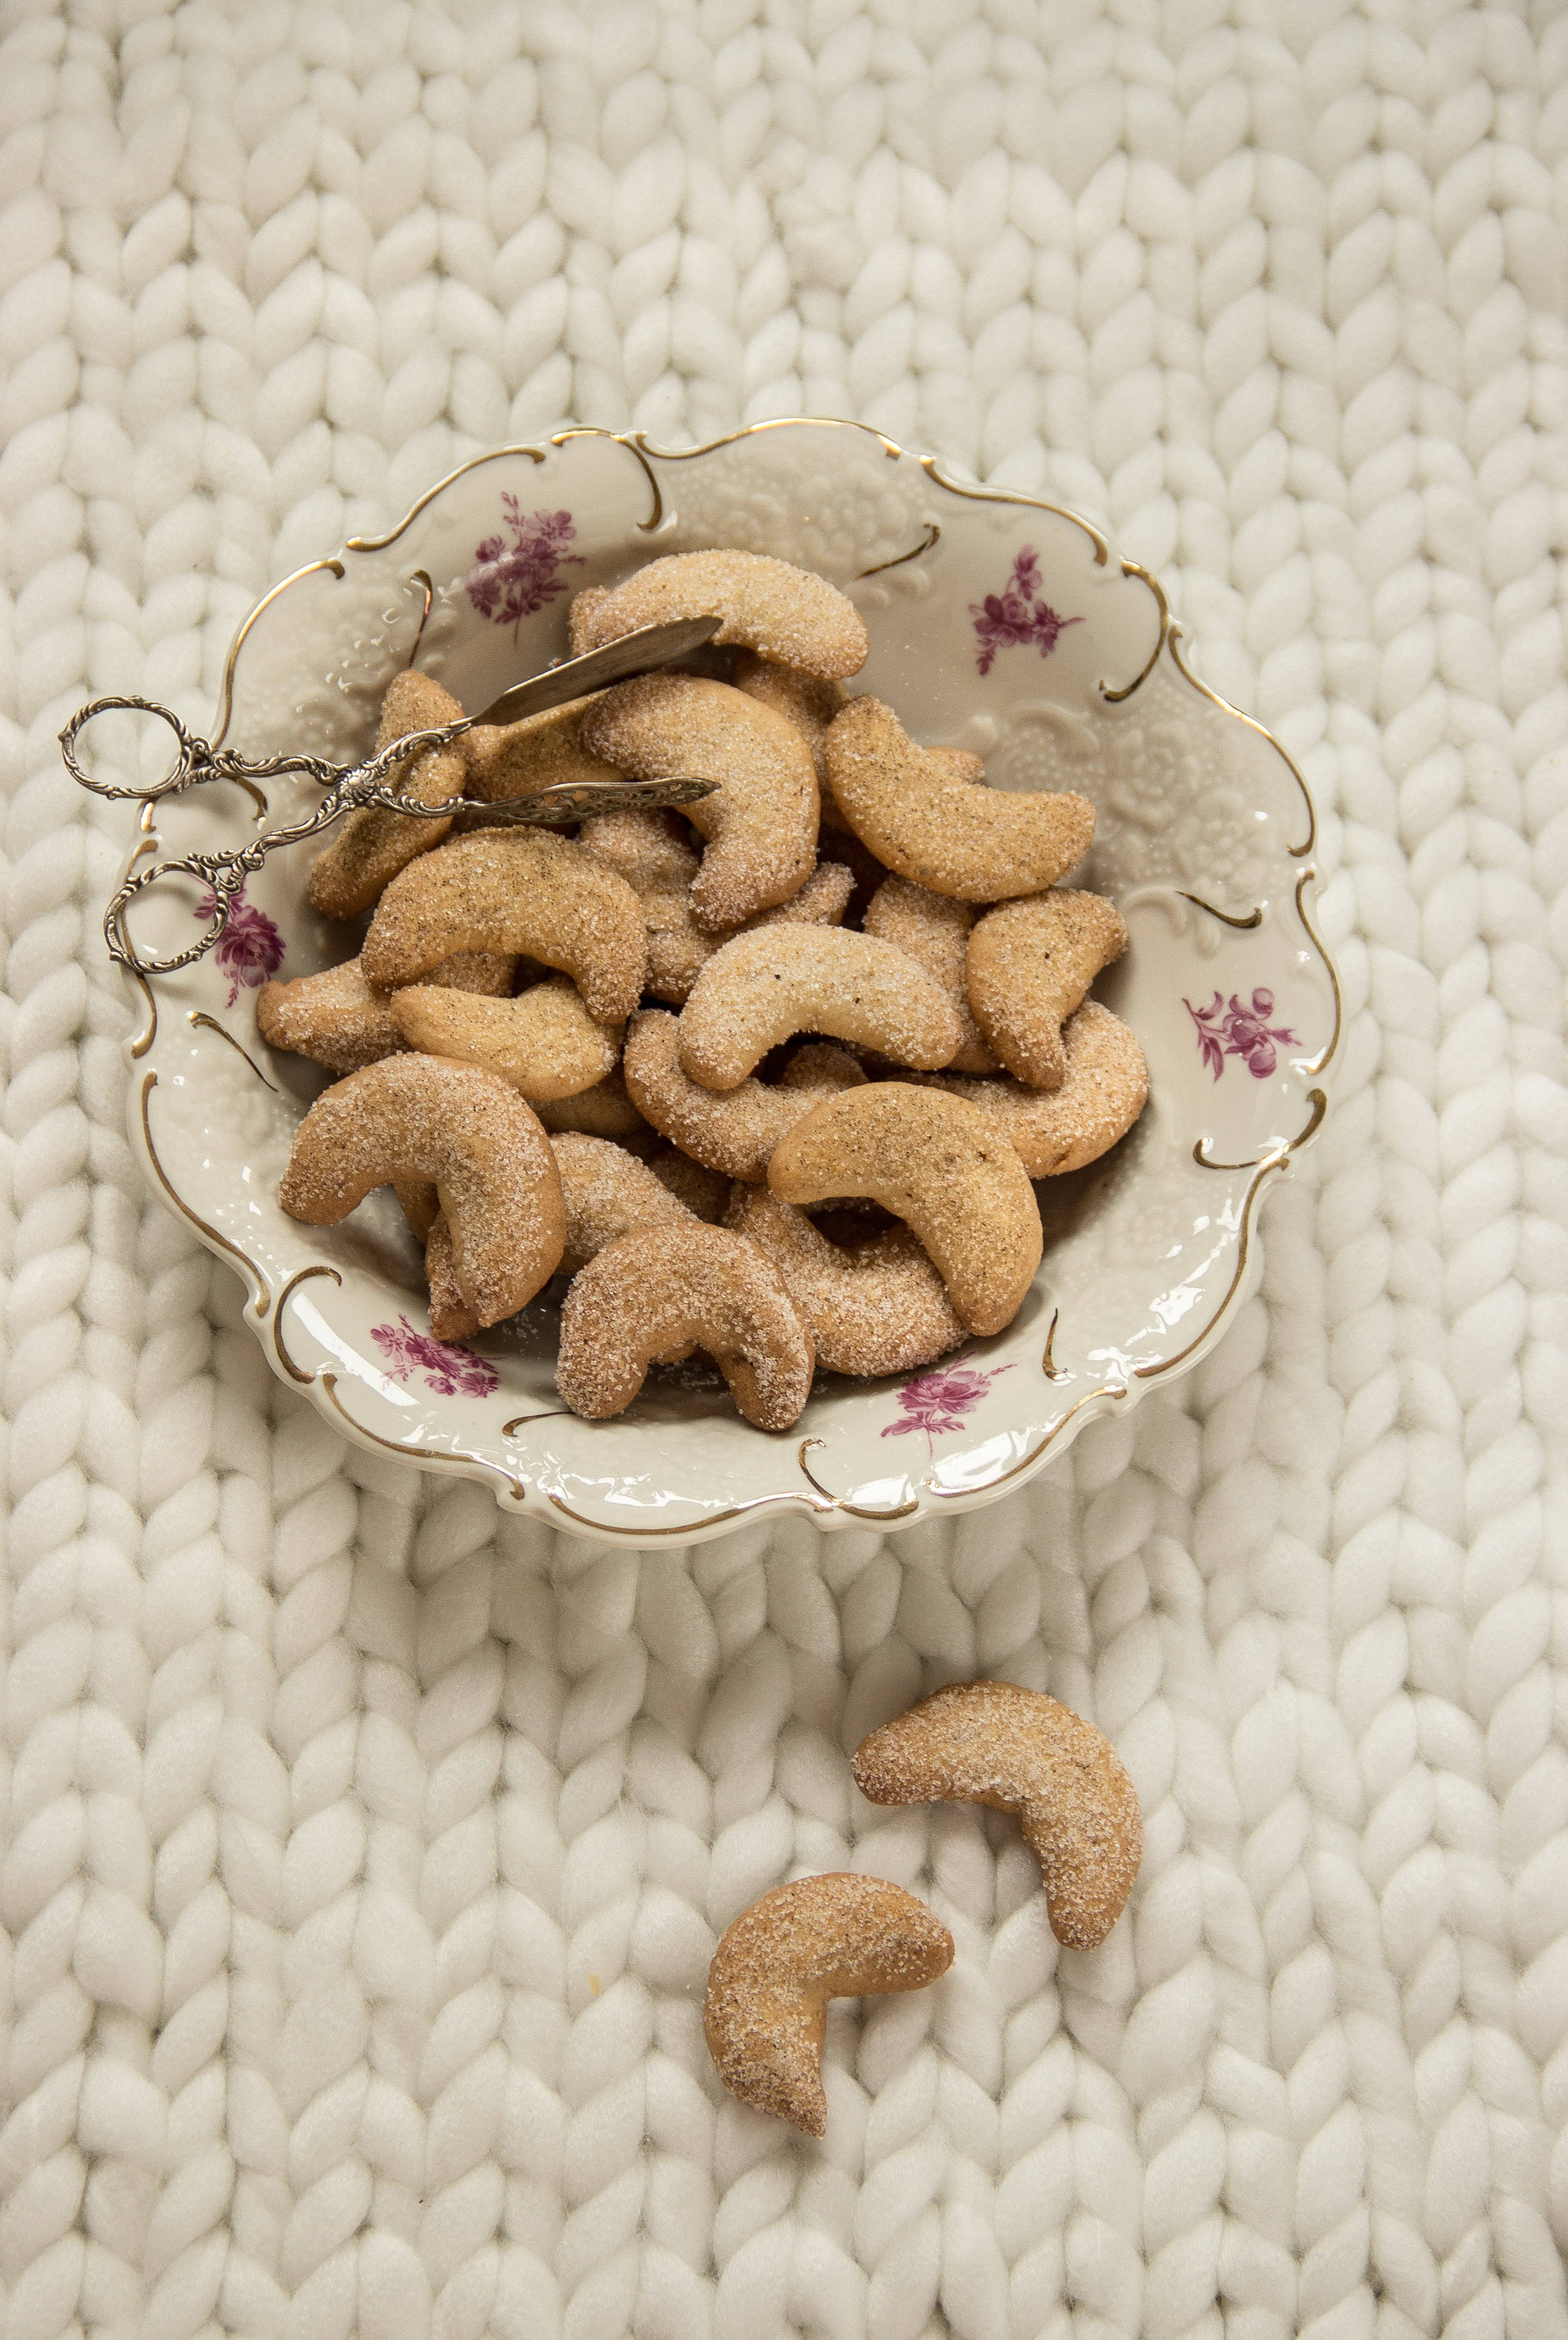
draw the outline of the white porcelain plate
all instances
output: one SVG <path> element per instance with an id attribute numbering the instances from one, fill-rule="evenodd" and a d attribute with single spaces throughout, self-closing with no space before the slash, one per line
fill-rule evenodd
<path id="1" fill-rule="evenodd" d="M 1097 839 L 1082 879 L 1114 897 L 1129 921 L 1131 947 L 1097 989 L 1138 1034 L 1151 1067 L 1151 1101 L 1136 1130 L 1100 1165 L 1039 1186 L 1047 1244 L 1033 1292 L 1012 1326 L 922 1374 L 868 1383 L 822 1375 L 800 1423 L 786 1436 L 759 1433 L 738 1418 L 719 1377 L 695 1366 L 657 1370 L 627 1414 L 593 1423 L 562 1412 L 552 1382 L 559 1283 L 514 1321 L 455 1350 L 431 1337 L 419 1256 L 388 1191 L 373 1195 L 338 1229 L 307 1229 L 283 1215 L 275 1195 L 296 1123 L 326 1076 L 259 1041 L 253 992 L 268 973 L 308 974 L 358 947 L 304 905 L 304 847 L 268 859 L 223 951 L 145 992 L 144 1026 L 132 1042 L 131 1135 L 158 1191 L 250 1284 L 246 1314 L 273 1369 L 367 1447 L 487 1479 L 502 1502 L 590 1536 L 699 1540 L 769 1510 L 799 1512 L 825 1529 L 975 1507 L 1031 1475 L 1093 1415 L 1122 1409 L 1203 1355 L 1257 1279 L 1259 1197 L 1321 1124 L 1340 1020 L 1336 981 L 1310 924 L 1315 818 L 1302 779 L 1272 738 L 1190 678 L 1159 587 L 1081 520 L 1028 499 L 950 484 L 936 466 L 853 424 L 802 421 L 761 425 L 705 449 L 664 454 L 640 439 L 585 431 L 477 459 L 433 490 L 387 539 L 356 540 L 277 586 L 242 626 L 229 659 L 216 736 L 249 756 L 299 750 L 351 762 L 368 750 L 387 679 L 415 660 L 473 710 L 564 652 L 569 597 L 673 550 L 726 545 L 774 554 L 825 574 L 861 608 L 873 647 L 856 685 L 888 701 L 916 739 L 978 750 L 995 787 L 1076 788 L 1097 806 Z M 310 784 L 292 776 L 253 794 L 227 784 L 144 809 L 138 854 L 243 843 L 315 801 Z M 139 947 L 165 956 L 196 936 L 197 897 L 162 887 L 135 916 Z"/>

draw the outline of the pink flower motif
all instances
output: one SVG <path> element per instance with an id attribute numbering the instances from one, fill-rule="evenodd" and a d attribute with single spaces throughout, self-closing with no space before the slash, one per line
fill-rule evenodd
<path id="1" fill-rule="evenodd" d="M 413 1371 L 422 1372 L 429 1386 L 439 1395 L 490 1396 L 499 1385 L 499 1373 L 489 1362 L 461 1347 L 449 1344 L 414 1329 L 401 1313 L 396 1325 L 382 1324 L 371 1327 L 371 1337 L 387 1359 L 390 1376 L 406 1383 Z"/>
<path id="2" fill-rule="evenodd" d="M 522 618 L 535 613 L 567 589 L 568 580 L 559 573 L 562 565 L 585 565 L 582 559 L 563 550 L 575 537 L 575 526 L 570 512 L 538 511 L 525 517 L 514 494 L 502 493 L 503 525 L 512 541 L 500 534 L 488 538 L 476 548 L 473 566 L 463 584 L 474 609 L 494 623 L 511 626 L 515 639 Z"/>
<path id="3" fill-rule="evenodd" d="M 256 989 L 281 967 L 285 948 L 277 927 L 268 916 L 247 902 L 243 886 L 233 899 L 228 920 L 213 953 L 218 966 L 231 980 L 227 1006 L 233 1006 L 241 987 Z M 218 905 L 216 893 L 210 887 L 197 904 L 194 915 L 208 925 L 216 915 Z"/>
<path id="4" fill-rule="evenodd" d="M 1254 1079 L 1267 1079 L 1276 1069 L 1278 1046 L 1299 1046 L 1296 1036 L 1286 1027 L 1271 1027 L 1266 1021 L 1275 1007 L 1274 995 L 1265 987 L 1254 990 L 1249 1006 L 1244 1006 L 1236 994 L 1226 1003 L 1217 989 L 1210 1005 L 1199 1010 L 1184 997 L 1184 1004 L 1197 1031 L 1204 1062 L 1216 1082 L 1221 1078 L 1226 1056 L 1242 1058 Z"/>
<path id="5" fill-rule="evenodd" d="M 966 1417 L 987 1393 L 992 1381 L 1013 1367 L 1011 1362 L 982 1372 L 966 1366 L 962 1353 L 907 1383 L 898 1394 L 902 1418 L 886 1425 L 879 1434 L 883 1437 L 923 1431 L 930 1452 L 934 1437 L 964 1429 Z"/>
<path id="6" fill-rule="evenodd" d="M 1035 643 L 1042 659 L 1049 655 L 1065 628 L 1082 622 L 1081 617 L 1062 618 L 1039 595 L 1041 576 L 1038 552 L 1031 546 L 1024 546 L 1017 555 L 1008 583 L 1001 594 L 987 595 L 982 605 L 969 605 L 969 613 L 979 645 L 977 659 L 978 673 L 984 678 L 989 671 L 999 649 Z"/>

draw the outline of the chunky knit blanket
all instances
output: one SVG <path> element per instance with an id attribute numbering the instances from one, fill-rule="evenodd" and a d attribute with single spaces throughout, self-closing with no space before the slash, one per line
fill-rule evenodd
<path id="1" fill-rule="evenodd" d="M 1563 1504 L 1568 807 L 1561 552 L 1568 473 L 1568 20 L 1555 0 L 4 0 L 0 30 L 6 673 L 10 1571 L 0 2272 L 15 2340 L 1019 2340 L 1546 2335 L 1568 2330 L 1568 1571 Z M 501 1519 L 487 1492 L 352 1452 L 271 1374 L 238 1316 L 239 1285 L 144 1191 L 123 1138 L 126 1010 L 96 927 L 128 825 L 67 785 L 54 734 L 88 691 L 136 689 L 206 716 L 235 620 L 272 580 L 403 507 L 471 451 L 581 419 L 684 443 L 787 411 L 842 413 L 1099 519 L 1169 586 L 1198 671 L 1281 733 L 1316 790 L 1348 1027 L 1336 1101 L 1318 1147 L 1265 1211 L 1265 1286 L 1202 1370 L 1085 1436 L 1036 1486 L 977 1515 L 888 1538 L 764 1524 L 692 1552 L 602 1550 Z M 1015 1822 L 963 1807 L 878 1813 L 850 1792 L 847 1750 L 924 1689 L 978 1671 L 1053 1690 L 1113 1736 L 1142 1794 L 1148 1846 L 1133 1907 L 1097 1954 L 1057 1953 Z M 725 2098 L 704 2054 L 700 1993 L 717 1932 L 784 1877 L 848 1865 L 912 1886 L 953 1929 L 958 1962 L 934 1990 L 832 2011 L 822 2146 Z"/>

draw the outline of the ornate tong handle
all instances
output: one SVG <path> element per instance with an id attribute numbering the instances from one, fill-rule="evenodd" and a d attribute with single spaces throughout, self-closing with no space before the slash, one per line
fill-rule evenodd
<path id="1" fill-rule="evenodd" d="M 327 791 L 313 810 L 241 848 L 192 854 L 130 873 L 109 901 L 103 924 L 106 947 L 113 961 L 143 977 L 174 973 L 203 957 L 221 940 L 245 882 L 271 853 L 319 834 L 349 811 L 375 806 L 417 818 L 460 819 L 466 828 L 513 825 L 559 826 L 629 807 L 660 808 L 693 803 L 712 793 L 719 783 L 697 777 L 600 785 L 555 784 L 526 798 L 488 805 L 451 798 L 425 804 L 403 795 L 389 778 L 404 760 L 460 738 L 481 722 L 514 721 L 685 656 L 710 639 L 720 620 L 705 619 L 646 629 L 585 657 L 561 664 L 506 692 L 484 715 L 405 735 L 359 765 L 346 768 L 302 754 L 250 759 L 194 735 L 165 707 L 133 695 L 104 696 L 78 709 L 59 735 L 63 760 L 77 784 L 107 799 L 147 804 L 215 781 L 228 780 L 251 788 L 262 778 L 299 772 Z M 84 770 L 75 752 L 80 732 L 95 717 L 116 710 L 147 713 L 166 723 L 175 738 L 175 760 L 167 775 L 146 788 L 115 785 Z M 137 897 L 163 880 L 181 876 L 195 879 L 206 888 L 209 929 L 188 948 L 162 959 L 139 955 L 126 932 L 125 915 Z"/>

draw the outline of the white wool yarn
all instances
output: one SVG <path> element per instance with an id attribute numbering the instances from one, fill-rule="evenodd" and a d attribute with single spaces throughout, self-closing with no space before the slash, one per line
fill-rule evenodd
<path id="1" fill-rule="evenodd" d="M 0 2275 L 11 2334 L 184 2340 L 1530 2340 L 1568 2331 L 1568 1552 L 1566 1548 L 1568 698 L 1563 659 L 1568 19 L 1553 1 L 662 0 L 5 0 L 0 14 L 0 504 L 5 521 L 8 1591 Z M 1280 732 L 1314 784 L 1346 1022 L 1340 1093 L 1320 1145 L 1265 1213 L 1265 1284 L 1212 1359 L 993 1510 L 889 1538 L 768 1523 L 694 1551 L 599 1549 L 500 1517 L 487 1492 L 350 1452 L 263 1363 L 230 1276 L 146 1195 L 123 1138 L 124 1006 L 96 933 L 125 824 L 68 785 L 54 735 L 84 695 L 133 689 L 205 718 L 234 622 L 270 580 L 404 506 L 466 453 L 577 418 L 685 442 L 788 411 L 852 414 L 987 478 L 1081 506 L 1168 584 L 1201 673 Z M 968 1808 L 875 1811 L 852 1792 L 846 1757 L 865 1730 L 939 1681 L 978 1671 L 1051 1689 L 1112 1734 L 1144 1800 L 1147 1856 L 1129 1916 L 1092 1957 L 1057 1950 L 1016 1825 Z M 831 2010 L 820 2147 L 723 2097 L 700 2039 L 701 1980 L 721 1928 L 782 1878 L 839 1865 L 911 1886 L 954 1931 L 956 1966 L 930 1992 Z"/>

